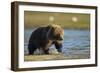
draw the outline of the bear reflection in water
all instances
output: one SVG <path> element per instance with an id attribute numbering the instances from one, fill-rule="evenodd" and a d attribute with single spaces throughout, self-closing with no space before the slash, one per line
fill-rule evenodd
<path id="1" fill-rule="evenodd" d="M 29 40 L 28 47 L 29 55 L 35 54 L 35 51 L 38 51 L 39 54 L 53 54 L 53 53 L 57 54 L 62 52 L 62 43 L 64 35 L 64 30 L 58 25 L 49 25 L 45 27 L 40 27 L 38 28 L 34 31 L 32 33 Z M 50 49 L 50 45 L 51 47 L 52 45 L 56 45 L 55 46 L 56 49 Z"/>

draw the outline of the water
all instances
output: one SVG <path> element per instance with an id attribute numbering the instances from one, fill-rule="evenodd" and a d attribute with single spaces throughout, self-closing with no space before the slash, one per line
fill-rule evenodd
<path id="1" fill-rule="evenodd" d="M 64 55 L 70 57 L 72 59 L 76 58 L 80 58 L 85 59 L 86 58 L 90 58 L 90 31 L 88 30 L 66 30 L 65 28 L 64 33 L 64 38 L 62 50 Z M 31 34 L 34 30 L 30 29 L 32 30 L 27 29 L 26 31 L 25 29 L 24 36 L 24 45 L 25 51 L 24 51 L 26 55 L 28 53 L 27 46 L 29 38 Z M 52 46 L 53 48 L 55 47 L 53 46 Z"/>

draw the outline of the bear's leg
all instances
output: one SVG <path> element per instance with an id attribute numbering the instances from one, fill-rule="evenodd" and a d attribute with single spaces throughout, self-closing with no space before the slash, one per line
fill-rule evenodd
<path id="1" fill-rule="evenodd" d="M 35 54 L 34 53 L 35 50 L 30 49 L 29 51 L 29 55 Z"/>
<path id="2" fill-rule="evenodd" d="M 62 47 L 62 44 L 57 42 L 55 42 L 55 46 L 58 51 L 58 52 L 62 52 L 62 48 L 61 50 Z"/>
<path id="3" fill-rule="evenodd" d="M 38 48 L 32 47 L 28 47 L 29 52 L 29 56 L 30 55 L 34 54 L 34 51 Z"/>
<path id="4" fill-rule="evenodd" d="M 44 51 L 45 54 L 49 54 L 49 49 L 47 49 L 45 50 Z"/>

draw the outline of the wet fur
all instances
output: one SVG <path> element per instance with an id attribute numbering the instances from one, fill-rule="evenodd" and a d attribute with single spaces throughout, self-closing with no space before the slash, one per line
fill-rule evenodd
<path id="1" fill-rule="evenodd" d="M 30 55 L 35 53 L 33 52 L 37 49 L 42 49 L 43 50 L 45 54 L 49 54 L 49 47 L 54 44 L 56 48 L 58 51 L 58 52 L 62 52 L 61 47 L 62 49 L 62 42 L 61 41 L 63 40 L 59 40 L 60 38 L 55 35 L 57 33 L 53 31 L 55 31 L 55 28 L 52 28 L 55 26 L 49 26 L 45 27 L 40 27 L 38 28 L 34 31 L 33 31 L 29 40 L 28 48 L 29 52 Z M 62 30 L 62 29 L 61 28 L 61 30 Z"/>

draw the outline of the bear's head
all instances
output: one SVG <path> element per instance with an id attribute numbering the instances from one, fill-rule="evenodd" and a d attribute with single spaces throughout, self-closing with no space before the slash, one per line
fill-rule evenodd
<path id="1" fill-rule="evenodd" d="M 58 25 L 52 24 L 54 25 L 50 25 L 46 26 L 48 27 L 47 37 L 52 40 L 56 41 L 57 40 L 62 41 L 64 38 L 64 32 L 63 27 L 62 29 L 60 25 Z"/>

